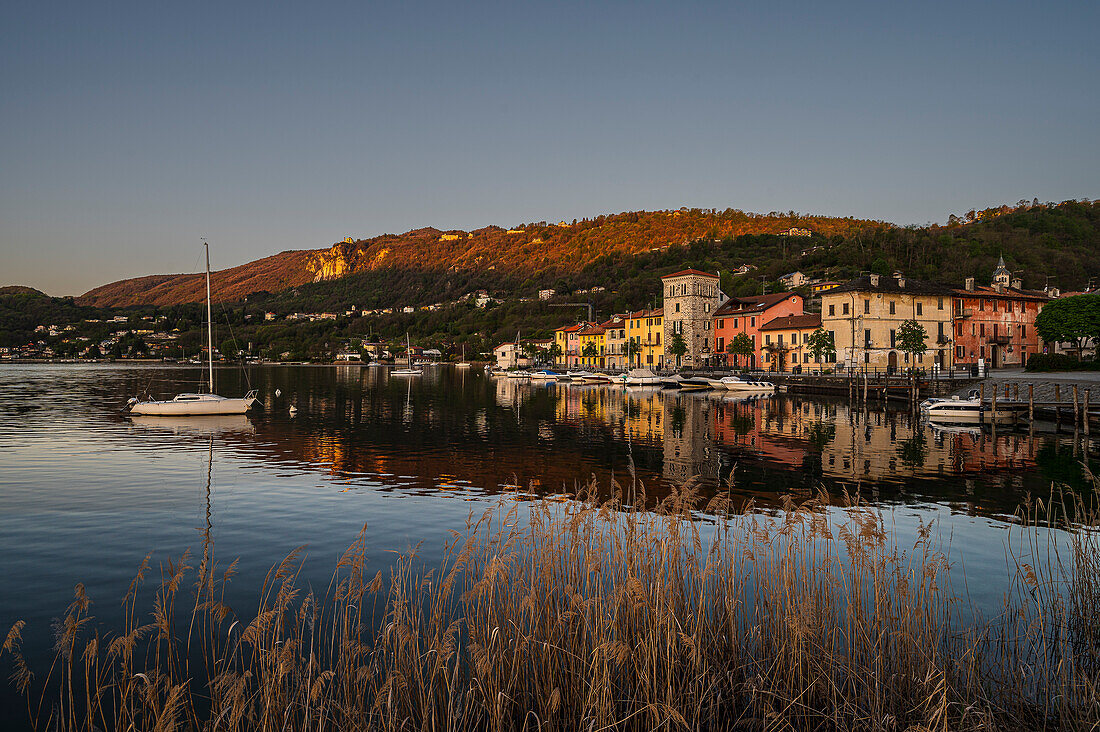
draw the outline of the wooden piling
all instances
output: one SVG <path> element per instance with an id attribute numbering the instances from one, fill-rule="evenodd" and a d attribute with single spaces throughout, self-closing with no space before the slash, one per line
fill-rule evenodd
<path id="1" fill-rule="evenodd" d="M 1014 401 L 1018 402 L 1019 400 L 1019 384 L 1018 382 L 1014 384 Z"/>
<path id="2" fill-rule="evenodd" d="M 1059 383 L 1054 385 L 1055 404 L 1054 408 L 1055 412 L 1055 418 L 1056 426 L 1060 426 L 1060 418 L 1061 414 L 1060 403 L 1060 387 Z"/>
<path id="3" fill-rule="evenodd" d="M 991 425 L 996 426 L 997 399 L 998 395 L 998 390 L 994 387 L 992 390 L 991 398 L 990 419 Z"/>
<path id="4" fill-rule="evenodd" d="M 1082 414 L 1083 422 L 1083 428 L 1085 436 L 1088 437 L 1090 432 L 1089 417 L 1089 413 L 1090 389 L 1086 387 L 1084 390 L 1084 397 Z"/>
<path id="5" fill-rule="evenodd" d="M 1073 408 L 1075 429 L 1080 423 L 1079 397 L 1078 390 L 1078 384 L 1073 384 Z"/>
<path id="6" fill-rule="evenodd" d="M 1029 421 L 1034 421 L 1034 403 L 1033 384 L 1028 384 L 1028 417 Z"/>

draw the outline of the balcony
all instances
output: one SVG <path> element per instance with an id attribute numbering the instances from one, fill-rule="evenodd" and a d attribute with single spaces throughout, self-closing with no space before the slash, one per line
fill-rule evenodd
<path id="1" fill-rule="evenodd" d="M 959 313 L 958 317 L 963 318 L 969 318 L 973 316 L 973 310 L 968 308 L 966 309 L 962 309 Z"/>
<path id="2" fill-rule="evenodd" d="M 936 341 L 935 341 L 937 345 L 945 345 L 951 343 L 952 341 L 951 337 L 946 334 L 942 334 L 937 336 Z"/>
<path id="3" fill-rule="evenodd" d="M 999 345 L 1008 345 L 1011 339 L 1009 335 L 992 335 L 987 337 L 986 341 L 988 344 Z"/>

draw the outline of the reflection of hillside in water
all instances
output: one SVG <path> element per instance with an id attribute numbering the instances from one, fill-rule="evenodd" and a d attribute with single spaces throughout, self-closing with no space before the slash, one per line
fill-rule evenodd
<path id="1" fill-rule="evenodd" d="M 1080 473 L 1060 467 L 1074 458 L 1070 438 L 1005 431 L 932 430 L 901 410 L 850 411 L 843 403 L 782 396 L 748 400 L 723 393 L 683 394 L 674 391 L 532 382 L 434 368 L 414 380 L 389 377 L 386 369 L 351 367 L 298 373 L 265 372 L 266 412 L 251 420 L 255 434 L 239 429 L 227 431 L 225 441 L 242 454 L 293 469 L 324 472 L 349 488 L 494 492 L 517 486 L 549 493 L 569 491 L 594 475 L 605 486 L 613 476 L 626 485 L 631 464 L 653 499 L 696 476 L 709 488 L 724 486 L 732 473 L 735 494 L 771 504 L 780 492 L 857 491 L 867 499 L 958 501 L 981 513 L 1012 510 L 1026 492 L 1049 489 L 1051 478 L 1080 482 Z M 295 418 L 286 415 L 290 403 L 300 410 Z M 284 390 L 282 400 L 271 396 L 278 385 Z"/>

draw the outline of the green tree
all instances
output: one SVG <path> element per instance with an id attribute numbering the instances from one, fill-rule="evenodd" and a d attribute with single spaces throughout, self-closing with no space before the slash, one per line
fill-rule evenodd
<path id="1" fill-rule="evenodd" d="M 584 358 L 595 359 L 599 353 L 594 341 L 588 340 L 582 349 L 581 354 Z"/>
<path id="2" fill-rule="evenodd" d="M 754 348 L 752 340 L 748 334 L 741 332 L 729 340 L 725 350 L 735 357 L 735 367 L 740 366 L 740 357 L 750 358 L 754 353 Z"/>
<path id="3" fill-rule="evenodd" d="M 680 333 L 674 333 L 669 343 L 668 351 L 671 355 L 675 356 L 677 368 L 680 368 L 682 357 L 687 353 L 688 349 L 687 344 Z"/>
<path id="4" fill-rule="evenodd" d="M 903 322 L 899 327 L 896 334 L 896 345 L 898 349 L 911 355 L 922 354 L 927 350 L 927 334 L 923 326 L 917 320 L 910 319 Z"/>
<path id="5" fill-rule="evenodd" d="M 235 342 L 232 340 L 226 340 L 221 343 L 218 349 L 224 359 L 227 361 L 236 360 L 238 352 Z"/>
<path id="6" fill-rule="evenodd" d="M 629 365 L 633 366 L 633 358 L 641 352 L 641 346 L 631 338 L 626 341 L 624 345 L 624 356 L 625 354 Z"/>
<path id="7" fill-rule="evenodd" d="M 1087 340 L 1091 338 L 1100 338 L 1100 294 L 1088 293 L 1080 295 L 1054 300 L 1045 304 L 1036 318 L 1035 324 L 1037 331 L 1044 341 L 1051 343 L 1062 341 L 1074 343 L 1079 357 Z"/>
<path id="8" fill-rule="evenodd" d="M 554 341 L 547 350 L 547 354 L 551 362 L 557 363 L 564 353 L 560 344 Z"/>
<path id="9" fill-rule="evenodd" d="M 833 334 L 820 327 L 810 334 L 807 343 L 810 354 L 817 360 L 824 360 L 827 362 L 835 359 L 836 349 Z"/>

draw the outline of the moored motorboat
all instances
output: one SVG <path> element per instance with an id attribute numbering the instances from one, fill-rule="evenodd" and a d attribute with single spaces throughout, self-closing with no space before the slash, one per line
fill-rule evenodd
<path id="1" fill-rule="evenodd" d="M 552 380 L 556 380 L 562 375 L 558 372 L 550 369 L 541 369 L 530 373 L 529 376 L 532 380 L 544 380 L 548 381 Z"/>
<path id="2" fill-rule="evenodd" d="M 678 374 L 674 374 L 672 375 L 663 377 L 659 380 L 662 386 L 668 388 L 680 388 L 684 378 Z"/>
<path id="3" fill-rule="evenodd" d="M 704 377 L 692 377 L 681 379 L 680 384 L 681 391 L 700 391 L 712 389 L 714 386 L 711 379 Z"/>
<path id="4" fill-rule="evenodd" d="M 612 379 L 609 375 L 601 373 L 589 373 L 581 378 L 582 383 L 611 383 Z"/>
<path id="5" fill-rule="evenodd" d="M 771 393 L 776 391 L 776 385 L 770 382 L 751 380 L 744 380 L 737 376 L 728 376 L 719 380 L 720 388 L 724 388 L 730 391 L 749 393 Z"/>
<path id="6" fill-rule="evenodd" d="M 994 411 L 992 403 L 983 402 L 977 389 L 970 391 L 966 399 L 956 395 L 946 398 L 928 398 L 920 404 L 921 411 L 930 422 L 965 424 L 1010 424 L 1026 419 L 1026 405 L 1016 404 L 999 404 Z"/>
<path id="7" fill-rule="evenodd" d="M 506 375 L 511 379 L 523 379 L 530 378 L 530 373 L 524 370 L 516 370 L 512 371 L 508 371 Z"/>
<path id="8" fill-rule="evenodd" d="M 626 385 L 630 386 L 661 385 L 661 378 L 649 369 L 637 368 L 629 371 L 624 375 L 623 379 Z"/>

